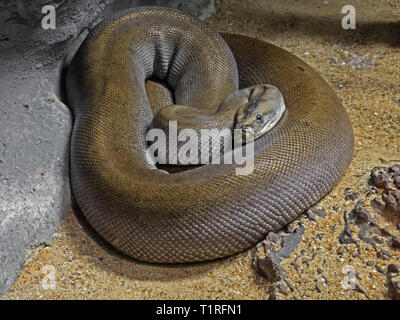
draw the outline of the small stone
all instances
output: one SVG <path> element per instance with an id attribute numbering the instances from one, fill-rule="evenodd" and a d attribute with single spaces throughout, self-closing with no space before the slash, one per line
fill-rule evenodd
<path id="1" fill-rule="evenodd" d="M 295 229 L 292 225 L 293 224 L 290 224 L 286 226 L 286 232 L 288 233 L 292 233 L 296 230 Z"/>
<path id="2" fill-rule="evenodd" d="M 276 259 L 273 252 L 273 248 L 269 248 L 268 244 L 263 243 L 260 245 L 264 245 L 265 254 L 260 254 L 258 250 L 263 250 L 262 248 L 258 247 L 256 251 L 257 252 L 256 261 L 255 259 L 256 266 L 259 272 L 265 276 L 268 281 L 273 282 L 277 282 L 284 277 L 284 272 L 279 263 L 279 259 Z"/>
<path id="3" fill-rule="evenodd" d="M 390 242 L 391 247 L 398 249 L 400 249 L 400 239 L 398 237 L 394 236 L 391 239 L 391 244 Z"/>
<path id="4" fill-rule="evenodd" d="M 389 172 L 394 173 L 395 176 L 399 176 L 400 174 L 400 164 L 396 164 L 392 165 L 389 169 Z"/>
<path id="5" fill-rule="evenodd" d="M 396 176 L 395 178 L 394 176 L 393 183 L 395 184 L 396 188 L 400 189 L 400 176 Z"/>
<path id="6" fill-rule="evenodd" d="M 375 198 L 371 200 L 371 206 L 380 211 L 381 211 L 385 210 L 386 206 L 386 203 L 379 197 L 375 197 Z"/>
<path id="7" fill-rule="evenodd" d="M 341 234 L 340 233 L 339 239 L 339 243 L 344 244 L 355 243 L 354 239 L 352 238 L 352 234 L 351 230 L 347 224 L 345 227 L 345 228 Z"/>
<path id="8" fill-rule="evenodd" d="M 344 251 L 344 247 L 342 246 L 341 246 L 336 250 L 337 254 L 342 255 L 343 255 Z"/>
<path id="9" fill-rule="evenodd" d="M 273 232 L 269 232 L 267 235 L 267 239 L 272 242 L 277 243 L 278 243 L 281 238 L 279 235 L 279 234 Z"/>
<path id="10" fill-rule="evenodd" d="M 357 194 L 359 193 L 349 193 L 351 194 L 347 194 L 345 197 L 346 202 L 347 201 L 349 200 L 353 201 L 357 199 L 359 195 Z"/>
<path id="11" fill-rule="evenodd" d="M 373 220 L 373 218 L 369 211 L 365 208 L 359 205 L 356 205 L 354 209 L 354 213 L 356 214 L 357 220 L 359 222 L 372 222 Z"/>
<path id="12" fill-rule="evenodd" d="M 389 193 L 387 194 L 383 194 L 382 197 L 386 204 L 386 208 L 391 211 L 398 214 L 399 210 L 398 200 L 395 198 L 399 196 L 395 194 L 394 191 L 389 191 Z"/>
<path id="13" fill-rule="evenodd" d="M 384 268 L 377 264 L 375 267 L 378 272 L 380 273 L 384 273 Z"/>
<path id="14" fill-rule="evenodd" d="M 388 189 L 390 185 L 391 179 L 390 175 L 388 173 L 388 169 L 383 167 L 374 167 L 371 172 L 371 180 L 372 184 L 379 188 Z"/>
<path id="15" fill-rule="evenodd" d="M 382 250 L 377 253 L 377 257 L 383 260 L 389 260 L 393 257 L 388 251 Z"/>
<path id="16" fill-rule="evenodd" d="M 363 69 L 370 68 L 374 63 L 374 61 L 367 60 L 365 57 L 360 56 L 356 54 L 353 54 L 352 58 L 350 58 L 349 63 L 348 61 L 350 67 L 359 69 Z"/>
<path id="17" fill-rule="evenodd" d="M 387 273 L 400 273 L 400 267 L 394 264 L 390 264 L 388 267 L 387 271 L 389 272 Z"/>
<path id="18" fill-rule="evenodd" d="M 376 235 L 372 237 L 372 239 L 373 243 L 377 243 L 382 244 L 384 241 L 378 236 Z"/>
<path id="19" fill-rule="evenodd" d="M 304 227 L 301 223 L 297 223 L 297 228 L 294 229 L 293 233 L 286 234 L 285 232 L 281 231 L 268 233 L 264 241 L 263 241 L 257 245 L 256 252 L 253 262 L 257 270 L 271 282 L 278 282 L 285 278 L 285 272 L 280 264 L 282 260 L 287 258 L 296 248 L 299 243 L 304 232 Z"/>
<path id="20" fill-rule="evenodd" d="M 371 195 L 376 194 L 376 190 L 374 186 L 373 188 L 368 188 L 366 194 L 366 196 L 370 196 Z"/>
<path id="21" fill-rule="evenodd" d="M 391 298 L 395 300 L 400 300 L 400 268 L 396 265 L 392 264 L 388 266 L 387 277 L 388 289 L 388 293 Z"/>
<path id="22" fill-rule="evenodd" d="M 312 209 L 312 212 L 316 215 L 322 218 L 325 218 L 327 215 L 327 213 L 325 209 L 324 209 L 314 208 L 316 209 Z"/>
<path id="23" fill-rule="evenodd" d="M 315 217 L 312 211 L 311 210 L 307 210 L 306 213 L 306 217 L 307 215 L 308 219 L 315 222 L 315 220 L 316 222 Z"/>

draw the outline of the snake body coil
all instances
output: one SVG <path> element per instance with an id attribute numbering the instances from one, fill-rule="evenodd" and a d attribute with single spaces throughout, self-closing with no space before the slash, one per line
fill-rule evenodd
<path id="1" fill-rule="evenodd" d="M 334 92 L 322 78 L 306 64 L 288 52 L 263 41 L 239 35 L 227 34 L 219 35 L 197 20 L 172 9 L 143 7 L 126 12 L 99 25 L 86 39 L 71 62 L 66 79 L 67 99 L 73 110 L 75 121 L 71 141 L 71 180 L 73 192 L 84 215 L 97 232 L 114 246 L 129 255 L 142 261 L 168 263 L 208 260 L 231 255 L 254 245 L 269 231 L 283 227 L 327 193 L 342 174 L 351 160 L 353 152 L 353 132 L 348 116 Z M 206 165 L 174 174 L 166 174 L 160 170 L 155 170 L 146 158 L 146 133 L 152 120 L 152 112 L 145 85 L 146 79 L 152 77 L 163 80 L 174 91 L 175 104 L 192 106 L 203 109 L 206 114 L 212 114 L 229 94 L 240 88 L 266 83 L 276 86 L 283 94 L 287 110 L 286 117 L 279 122 L 274 129 L 255 141 L 254 171 L 248 175 L 236 175 L 236 164 Z"/>

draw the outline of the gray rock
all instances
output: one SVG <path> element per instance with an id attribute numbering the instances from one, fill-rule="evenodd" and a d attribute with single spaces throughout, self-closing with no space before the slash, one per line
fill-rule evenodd
<path id="1" fill-rule="evenodd" d="M 104 7 L 106 1 L 91 1 L 91 10 L 87 10 L 90 4 L 82 2 L 78 5 L 67 1 L 56 8 L 56 29 L 43 29 L 41 25 L 42 7 L 48 1 L 20 2 L 5 2 L 0 4 L 0 39 L 6 39 L 0 42 L 0 222 L 0 296 L 10 287 L 25 264 L 25 257 L 29 248 L 44 243 L 50 244 L 65 213 L 71 208 L 68 166 L 69 150 L 69 139 L 72 123 L 71 115 L 66 105 L 61 102 L 59 86 L 60 73 L 63 57 L 70 48 L 81 30 L 95 21 Z"/>
<path id="2" fill-rule="evenodd" d="M 352 201 L 356 200 L 359 196 L 359 194 L 355 192 L 351 192 L 353 191 L 349 188 L 346 188 L 345 191 L 345 200 L 348 201 Z"/>
<path id="3" fill-rule="evenodd" d="M 350 229 L 348 225 L 346 225 L 344 230 L 342 232 L 339 237 L 339 243 L 344 244 L 355 243 L 354 239 L 352 238 L 352 234 Z"/>
<path id="4" fill-rule="evenodd" d="M 70 58 L 89 30 L 107 15 L 119 10 L 139 5 L 155 5 L 157 1 L 119 1 L 114 3 L 110 0 L 64 1 L 53 2 L 56 12 L 56 29 L 43 29 L 41 24 L 43 16 L 42 7 L 50 2 L 44 0 L 36 1 L 0 1 L 0 204 L 0 296 L 4 294 L 12 284 L 25 264 L 26 253 L 29 248 L 43 243 L 50 244 L 65 213 L 71 209 L 68 163 L 69 155 L 69 138 L 72 126 L 72 119 L 69 109 L 62 101 L 62 90 L 60 90 L 60 76 L 64 57 L 68 54 Z M 198 12 L 198 16 L 203 18 L 213 9 L 213 1 L 184 1 L 192 13 Z M 178 6 L 177 1 L 163 1 L 162 5 Z"/>
<path id="5" fill-rule="evenodd" d="M 293 291 L 290 283 L 286 278 L 285 270 L 281 266 L 281 261 L 288 258 L 292 252 L 296 249 L 304 232 L 304 227 L 302 223 L 296 221 L 288 226 L 287 232 L 283 231 L 278 231 L 277 233 L 271 232 L 268 233 L 264 241 L 258 244 L 257 247 L 253 262 L 256 269 L 260 273 L 267 278 L 267 280 L 271 282 L 270 299 L 278 299 L 278 293 L 285 295 L 287 295 L 289 291 Z"/>
<path id="6" fill-rule="evenodd" d="M 389 169 L 384 167 L 374 167 L 371 172 L 370 180 L 373 185 L 379 188 L 385 189 L 389 189 L 390 183 L 391 178 L 389 173 Z"/>

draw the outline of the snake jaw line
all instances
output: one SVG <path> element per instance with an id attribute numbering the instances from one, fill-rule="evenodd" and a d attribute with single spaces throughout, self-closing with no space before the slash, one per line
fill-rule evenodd
<path id="1" fill-rule="evenodd" d="M 275 86 L 267 84 L 262 84 L 240 90 L 248 97 L 248 102 L 239 108 L 236 115 L 236 128 L 242 129 L 242 136 L 248 141 L 256 140 L 274 128 L 282 117 L 286 109 L 282 94 Z"/>

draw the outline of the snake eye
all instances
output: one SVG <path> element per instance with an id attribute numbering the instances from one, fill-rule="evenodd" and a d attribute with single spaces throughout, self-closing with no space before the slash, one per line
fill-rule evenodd
<path id="1" fill-rule="evenodd" d="M 257 122 L 261 123 L 262 122 L 262 118 L 261 114 L 257 114 L 256 117 Z"/>

